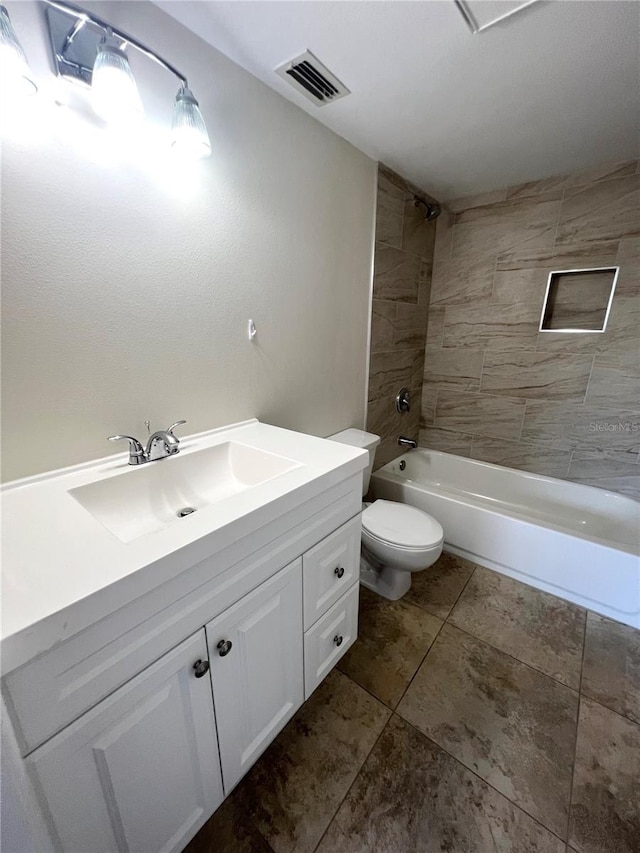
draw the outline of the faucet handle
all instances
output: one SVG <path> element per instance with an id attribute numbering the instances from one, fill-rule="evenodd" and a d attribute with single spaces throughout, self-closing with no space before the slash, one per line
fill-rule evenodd
<path id="1" fill-rule="evenodd" d="M 172 424 L 166 431 L 168 433 L 172 435 L 173 435 L 173 431 L 176 427 L 187 423 L 187 421 L 185 420 L 178 420 L 178 421 Z"/>
<path id="2" fill-rule="evenodd" d="M 107 438 L 111 441 L 125 440 L 129 441 L 129 464 L 132 465 L 140 464 L 146 461 L 145 458 L 145 453 L 141 444 L 135 437 L 127 435 L 114 435 Z"/>

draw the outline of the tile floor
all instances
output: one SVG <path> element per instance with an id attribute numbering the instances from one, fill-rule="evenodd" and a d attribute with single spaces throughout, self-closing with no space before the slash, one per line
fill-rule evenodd
<path id="1" fill-rule="evenodd" d="M 360 638 L 188 847 L 186 853 L 490 853 L 640 853 L 640 633 L 452 555 L 444 554 L 434 567 L 416 576 L 410 593 L 400 602 L 389 602 L 361 589 Z"/>

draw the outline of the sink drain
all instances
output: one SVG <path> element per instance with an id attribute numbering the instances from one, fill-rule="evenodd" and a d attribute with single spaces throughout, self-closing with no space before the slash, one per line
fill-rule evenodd
<path id="1" fill-rule="evenodd" d="M 192 507 L 184 507 L 176 512 L 177 518 L 183 518 L 193 513 L 197 510 Z"/>

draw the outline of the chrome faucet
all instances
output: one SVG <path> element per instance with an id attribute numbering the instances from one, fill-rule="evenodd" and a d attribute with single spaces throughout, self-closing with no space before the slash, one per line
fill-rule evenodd
<path id="1" fill-rule="evenodd" d="M 417 442 L 410 438 L 401 435 L 398 438 L 398 445 L 405 447 L 413 448 L 413 449 L 417 448 Z"/>
<path id="2" fill-rule="evenodd" d="M 178 426 L 186 423 L 186 420 L 179 420 L 165 430 L 159 430 L 150 435 L 145 449 L 137 438 L 127 435 L 116 435 L 107 437 L 111 442 L 124 439 L 129 441 L 129 465 L 137 465 L 164 458 L 179 452 L 179 439 L 173 434 L 173 430 Z"/>

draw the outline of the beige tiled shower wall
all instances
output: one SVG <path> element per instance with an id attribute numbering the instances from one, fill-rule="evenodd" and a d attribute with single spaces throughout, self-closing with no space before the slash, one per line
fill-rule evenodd
<path id="1" fill-rule="evenodd" d="M 401 434 L 418 440 L 427 321 L 436 228 L 436 221 L 426 222 L 424 207 L 415 208 L 414 194 L 430 198 L 381 164 L 378 173 L 378 188 L 374 272 L 367 429 L 383 438 L 376 456 L 376 468 L 405 452 L 396 442 Z M 395 409 L 395 395 L 404 385 L 410 389 L 411 409 L 409 413 L 398 414 Z"/>
<path id="2" fill-rule="evenodd" d="M 438 221 L 428 327 L 419 444 L 476 459 L 597 486 L 640 498 L 640 179 L 637 161 L 610 164 L 583 174 L 547 179 L 452 203 Z M 548 275 L 553 271 L 611 266 L 621 268 L 606 332 L 573 334 L 538 332 Z"/>

